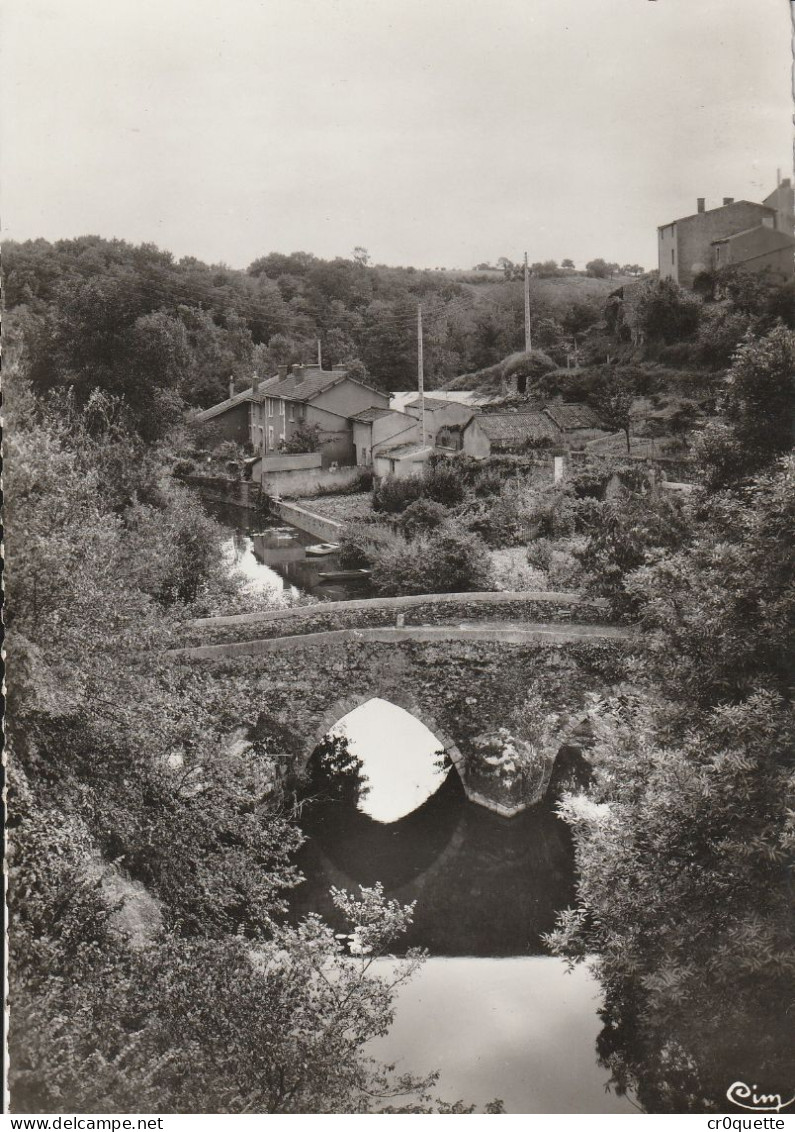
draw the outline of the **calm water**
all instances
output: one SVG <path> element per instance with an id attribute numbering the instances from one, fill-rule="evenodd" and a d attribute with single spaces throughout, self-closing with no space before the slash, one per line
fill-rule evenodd
<path id="1" fill-rule="evenodd" d="M 320 539 L 290 526 L 282 520 L 259 520 L 249 509 L 204 500 L 203 506 L 215 519 L 229 530 L 229 538 L 224 542 L 223 552 L 229 567 L 242 571 L 252 592 L 271 593 L 276 601 L 281 595 L 307 593 L 325 601 L 334 601 L 366 596 L 366 586 L 359 582 L 327 582 L 319 576 L 322 572 L 332 572 L 340 569 L 339 557 L 334 554 L 319 558 L 307 557 L 306 546 L 318 543 Z"/>
<path id="2" fill-rule="evenodd" d="M 634 1112 L 629 1102 L 604 1091 L 606 1073 L 596 1065 L 595 1041 L 600 1029 L 598 987 L 583 968 L 568 975 L 563 962 L 546 954 L 541 935 L 554 927 L 556 912 L 574 902 L 573 852 L 569 830 L 545 803 L 509 821 L 467 801 L 457 771 L 444 761 L 437 739 L 413 717 L 383 701 L 373 700 L 344 718 L 320 746 L 310 762 L 307 792 L 314 800 L 305 807 L 302 821 L 307 839 L 296 860 L 307 880 L 291 896 L 296 917 L 313 910 L 342 928 L 328 894 L 331 885 L 352 890 L 381 880 L 387 896 L 405 903 L 417 901 L 414 921 L 402 945 L 427 947 L 432 957 L 398 997 L 396 1021 L 388 1036 L 373 1044 L 373 1054 L 413 1072 L 441 1069 L 439 1096 L 479 1103 L 501 1096 L 508 1112 Z"/>

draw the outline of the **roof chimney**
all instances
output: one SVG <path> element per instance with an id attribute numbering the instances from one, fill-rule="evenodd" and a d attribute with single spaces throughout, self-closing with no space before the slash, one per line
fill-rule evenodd
<path id="1" fill-rule="evenodd" d="M 229 397 L 230 399 L 234 397 L 235 393 L 234 381 L 234 377 L 230 375 L 229 380 Z"/>
<path id="2" fill-rule="evenodd" d="M 705 213 L 705 198 L 699 197 L 697 200 L 697 213 Z"/>
<path id="3" fill-rule="evenodd" d="M 281 364 L 277 366 L 277 373 L 280 380 L 286 379 L 288 373 L 290 368 L 287 364 Z"/>
<path id="4" fill-rule="evenodd" d="M 730 205 L 734 203 L 734 198 L 732 197 L 724 197 L 723 200 L 723 206 L 725 206 Z"/>

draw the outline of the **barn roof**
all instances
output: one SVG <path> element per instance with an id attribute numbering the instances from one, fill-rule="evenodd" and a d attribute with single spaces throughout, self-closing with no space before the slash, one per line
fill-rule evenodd
<path id="1" fill-rule="evenodd" d="M 590 406 L 583 404 L 550 404 L 544 409 L 544 413 L 563 431 L 579 429 L 599 429 L 604 427 L 604 423 L 595 411 Z"/>
<path id="2" fill-rule="evenodd" d="M 524 412 L 520 413 L 492 414 L 488 413 L 474 417 L 479 426 L 493 443 L 521 444 L 531 440 L 546 438 L 556 440 L 560 438 L 560 430 L 541 412 Z"/>

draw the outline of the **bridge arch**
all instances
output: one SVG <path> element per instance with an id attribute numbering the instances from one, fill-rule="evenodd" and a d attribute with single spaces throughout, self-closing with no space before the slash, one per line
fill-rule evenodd
<path id="1" fill-rule="evenodd" d="M 463 757 L 455 742 L 446 734 L 432 713 L 428 711 L 411 695 L 391 690 L 383 693 L 371 690 L 340 698 L 323 715 L 315 728 L 312 736 L 305 745 L 300 762 L 300 770 L 305 769 L 315 749 L 336 724 L 353 711 L 375 699 L 380 699 L 400 708 L 424 725 L 438 741 L 444 752 L 451 760 L 462 779 L 464 763 Z"/>
<path id="2" fill-rule="evenodd" d="M 603 697 L 631 681 L 638 647 L 634 635 L 621 627 L 586 624 L 540 622 L 519 627 L 509 621 L 505 626 L 448 625 L 330 629 L 200 646 L 177 653 L 186 664 L 203 666 L 208 699 L 219 698 L 219 711 L 227 711 L 223 690 L 229 680 L 235 682 L 235 701 L 249 701 L 254 731 L 289 773 L 302 773 L 317 745 L 342 717 L 374 699 L 382 699 L 407 712 L 431 731 L 454 764 L 470 799 L 507 817 L 538 803 L 547 791 L 557 756 L 592 712 L 591 697 Z M 302 612 L 321 618 L 316 607 L 302 607 Z M 337 617 L 335 610 L 324 611 L 323 618 Z M 221 678 L 214 690 L 215 673 Z"/>

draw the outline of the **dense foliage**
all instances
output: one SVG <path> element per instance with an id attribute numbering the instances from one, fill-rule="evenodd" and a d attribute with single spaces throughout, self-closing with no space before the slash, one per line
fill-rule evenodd
<path id="1" fill-rule="evenodd" d="M 766 470 L 739 490 L 696 498 L 686 512 L 690 533 L 679 548 L 653 555 L 624 576 L 623 587 L 642 616 L 648 636 L 634 691 L 601 708 L 592 760 L 595 778 L 587 794 L 568 797 L 562 812 L 574 828 L 580 877 L 578 906 L 563 915 L 552 946 L 574 957 L 597 953 L 596 968 L 607 993 L 599 1052 L 619 1090 L 631 1090 L 649 1112 L 725 1111 L 725 1092 L 735 1080 L 753 1081 L 762 1091 L 784 1093 L 792 1079 L 792 990 L 795 948 L 791 902 L 795 728 L 791 703 L 791 641 L 795 621 L 793 468 L 791 460 Z"/>
<path id="2" fill-rule="evenodd" d="M 82 412 L 69 397 L 37 402 L 16 373 L 7 410 L 7 565 L 9 802 L 10 1034 L 12 1106 L 17 1112 L 361 1112 L 394 1107 L 405 1092 L 412 1112 L 438 1110 L 426 1092 L 433 1079 L 398 1079 L 364 1056 L 364 1044 L 389 1028 L 393 990 L 417 967 L 416 955 L 376 976 L 372 962 L 392 949 L 412 911 L 386 900 L 378 888 L 334 896 L 349 930 L 342 938 L 313 916 L 292 926 L 286 922 L 284 894 L 300 879 L 290 860 L 301 839 L 280 774 L 276 737 L 258 735 L 255 704 L 233 682 L 210 681 L 166 655 L 178 622 L 215 588 L 233 584 L 218 574 L 220 532 L 192 496 L 169 479 L 169 451 L 145 446 L 117 403 L 95 393 Z M 457 1104 L 443 1111 L 471 1111 Z"/>
<path id="3" fill-rule="evenodd" d="M 425 370 L 428 389 L 458 374 L 493 364 L 515 350 L 524 338 L 521 284 L 488 282 L 488 278 L 371 265 L 361 248 L 349 259 L 326 261 L 304 252 L 260 256 L 244 271 L 184 258 L 178 261 L 158 247 L 88 236 L 52 243 L 42 240 L 4 244 L 5 341 L 26 353 L 35 391 L 72 387 L 82 405 L 94 389 L 125 397 L 136 429 L 150 437 L 164 436 L 185 405 L 205 407 L 226 398 L 231 380 L 238 391 L 251 383 L 252 377 L 273 374 L 279 364 L 315 360 L 319 340 L 325 364 L 346 364 L 354 375 L 385 389 L 413 388 L 416 377 L 416 304 L 423 303 L 425 319 Z M 533 317 L 541 332 L 544 321 L 554 326 L 551 343 L 574 326 L 590 325 L 599 317 L 599 293 L 579 296 L 565 280 L 547 296 L 540 281 L 533 284 Z"/>

